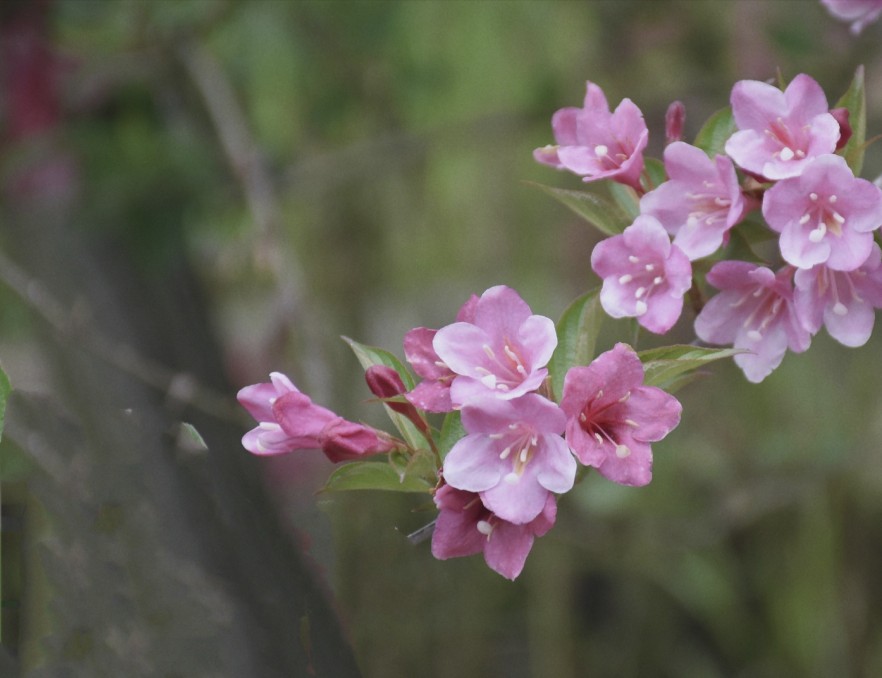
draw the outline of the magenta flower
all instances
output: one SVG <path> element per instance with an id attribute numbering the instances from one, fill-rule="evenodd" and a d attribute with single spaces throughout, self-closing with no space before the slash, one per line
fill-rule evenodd
<path id="1" fill-rule="evenodd" d="M 559 169 L 565 169 L 583 177 L 586 182 L 602 179 L 611 179 L 631 186 L 640 191 L 640 176 L 644 166 L 643 153 L 648 141 L 648 132 L 641 111 L 630 99 L 624 99 L 612 114 L 601 88 L 588 81 L 583 108 L 568 107 L 558 110 L 551 119 L 556 144 L 534 150 L 534 157 L 537 161 Z"/>
<path id="2" fill-rule="evenodd" d="M 606 313 L 615 318 L 636 317 L 640 325 L 655 333 L 663 334 L 673 326 L 681 314 L 684 294 L 691 286 L 691 265 L 688 258 L 676 245 L 672 244 L 666 231 L 655 217 L 642 214 L 621 234 L 602 241 L 595 246 L 591 259 L 591 265 L 596 274 L 604 280 L 599 300 Z"/>
<path id="3" fill-rule="evenodd" d="M 747 80 L 736 83 L 731 94 L 732 111 L 738 130 L 725 144 L 726 153 L 743 169 L 771 180 L 775 180 L 798 176 L 815 157 L 834 152 L 840 132 L 840 125 L 829 112 L 826 98 L 819 84 L 809 76 L 801 73 L 793 79 L 784 92 L 764 82 Z"/>
<path id="4" fill-rule="evenodd" d="M 561 407 L 567 416 L 566 441 L 583 464 L 594 467 L 606 478 L 622 485 L 639 486 L 649 484 L 652 474 L 652 455 L 650 443 L 659 441 L 678 425 L 682 408 L 677 399 L 658 388 L 643 385 L 644 375 L 642 364 L 633 349 L 619 342 L 613 349 L 598 356 L 590 365 L 570 368 L 565 377 Z"/>
<path id="5" fill-rule="evenodd" d="M 432 412 L 450 412 L 453 408 L 450 398 L 450 386 L 456 375 L 436 354 L 433 343 L 437 330 L 420 327 L 408 332 L 404 338 L 404 350 L 406 358 L 416 373 L 424 379 L 411 391 L 406 394 L 406 398 L 418 408 Z M 473 322 L 478 296 L 472 295 L 460 309 L 456 317 L 457 322 Z"/>
<path id="6" fill-rule="evenodd" d="M 457 489 L 480 493 L 483 504 L 500 518 L 516 524 L 529 523 L 542 512 L 550 492 L 564 493 L 573 487 L 576 469 L 576 462 L 562 437 L 566 421 L 563 411 L 554 403 L 536 394 L 528 394 L 514 400 L 486 398 L 462 408 L 462 424 L 468 434 L 455 444 L 444 460 L 443 475 L 446 482 Z"/>
<path id="7" fill-rule="evenodd" d="M 802 325 L 793 305 L 792 266 L 783 267 L 776 275 L 768 268 L 742 261 L 723 261 L 716 264 L 707 274 L 707 282 L 723 291 L 709 300 L 695 320 L 695 332 L 703 341 L 715 344 L 731 344 L 748 352 L 734 356 L 734 361 L 743 371 L 748 380 L 755 383 L 760 382 L 780 364 L 788 348 L 795 352 L 805 351 L 810 345 L 811 335 Z"/>
<path id="8" fill-rule="evenodd" d="M 728 157 L 718 155 L 713 161 L 700 149 L 683 142 L 674 142 L 667 146 L 664 152 L 665 168 L 670 179 L 642 197 L 640 201 L 640 213 L 655 217 L 674 238 L 674 242 L 691 261 L 711 254 L 721 246 L 729 230 L 742 219 L 749 206 L 743 198 L 733 163 Z"/>
<path id="9" fill-rule="evenodd" d="M 860 33 L 865 26 L 877 20 L 882 13 L 882 0 L 820 0 L 833 16 L 839 19 L 852 22 L 850 28 L 851 32 L 856 35 Z"/>
<path id="10" fill-rule="evenodd" d="M 869 181 L 855 177 L 843 158 L 836 155 L 826 155 L 818 158 L 806 168 L 800 176 L 780 181 L 765 193 L 762 209 L 764 217 L 771 228 L 781 233 L 779 244 L 783 258 L 789 263 L 800 268 L 810 268 L 817 264 L 824 264 L 835 270 L 854 270 L 866 260 L 873 243 L 872 231 L 882 225 L 882 191 Z"/>
<path id="11" fill-rule="evenodd" d="M 311 399 L 296 388 L 289 378 L 280 373 L 275 372 L 270 375 L 271 382 L 244 387 L 237 395 L 239 403 L 260 423 L 243 437 L 242 444 L 249 452 L 259 455 L 275 455 L 302 449 L 322 449 L 331 461 L 337 462 L 389 451 L 397 447 L 392 441 L 372 428 L 346 420 L 325 408 L 314 404 Z"/>
<path id="12" fill-rule="evenodd" d="M 874 309 L 882 308 L 882 254 L 878 245 L 873 243 L 869 258 L 858 268 L 849 272 L 836 271 L 822 265 L 796 271 L 794 278 L 795 287 L 794 298 L 795 307 L 805 329 L 812 334 L 816 333 L 823 324 L 834 339 L 847 346 L 856 347 L 864 345 L 870 337 L 874 324 Z"/>
<path id="13" fill-rule="evenodd" d="M 482 551 L 488 567 L 512 581 L 520 574 L 535 538 L 546 534 L 554 524 L 556 517 L 556 505 L 553 495 L 548 495 L 541 511 L 533 520 L 524 524 L 515 524 L 502 519 L 484 507 L 477 494 L 456 489 L 444 484 L 435 494 L 434 501 L 439 510 L 432 538 L 432 555 L 440 560 L 471 555 Z"/>
<path id="14" fill-rule="evenodd" d="M 473 320 L 454 323 L 438 330 L 433 339 L 433 347 L 440 361 L 455 374 L 450 387 L 450 396 L 453 406 L 460 406 L 472 399 L 490 395 L 504 399 L 516 398 L 540 387 L 547 375 L 547 364 L 557 344 L 557 337 L 553 321 L 546 317 L 532 314 L 529 307 L 513 289 L 503 286 L 496 286 L 487 290 L 475 304 Z"/>

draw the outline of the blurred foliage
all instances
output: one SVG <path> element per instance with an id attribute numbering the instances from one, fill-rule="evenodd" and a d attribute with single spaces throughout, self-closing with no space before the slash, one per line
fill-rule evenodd
<path id="1" fill-rule="evenodd" d="M 882 132 L 882 50 L 878 23 L 856 38 L 812 0 L 598 0 L 579 2 L 299 2 L 200 0 L 177 2 L 58 0 L 48 3 L 60 65 L 64 123 L 54 141 L 76 159 L 78 193 L 70 223 L 83 234 L 101 234 L 135 251 L 143 280 L 159 283 L 182 254 L 197 274 L 234 389 L 283 370 L 317 401 L 351 418 L 383 425 L 381 408 L 368 406 L 358 363 L 338 336 L 344 334 L 401 355 L 401 337 L 410 327 L 446 325 L 469 294 L 503 282 L 517 288 L 536 312 L 555 317 L 594 284 L 587 261 L 599 234 L 528 181 L 579 190 L 581 182 L 533 163 L 531 150 L 551 141 L 550 116 L 558 108 L 581 103 L 586 78 L 600 84 L 612 105 L 627 96 L 642 108 L 651 132 L 650 154 L 661 155 L 665 107 L 676 98 L 686 103 L 686 139 L 693 139 L 709 115 L 725 106 L 734 81 L 809 73 L 822 84 L 832 104 L 845 92 L 859 63 L 866 66 L 868 138 Z M 732 365 L 714 364 L 711 376 L 682 390 L 684 421 L 656 451 L 655 481 L 643 490 L 616 487 L 593 474 L 561 502 L 557 527 L 536 544 L 521 578 L 512 585 L 473 558 L 439 563 L 404 537 L 434 518 L 425 497 L 360 493 L 312 496 L 327 478 L 327 465 L 292 467 L 269 459 L 264 467 L 282 515 L 313 542 L 311 554 L 328 578 L 364 675 L 371 676 L 870 676 L 882 675 L 882 425 L 879 336 L 862 349 L 846 349 L 820 335 L 806 355 L 788 355 L 782 367 L 758 387 L 748 384 Z M 54 376 L 42 356 L 31 351 L 31 312 L 6 287 L 0 288 L 1 358 L 15 385 L 49 390 Z M 12 149 L 2 160 L 4 182 L 29 162 L 28 152 Z M 597 344 L 600 351 L 632 330 L 607 322 Z M 878 147 L 868 147 L 863 176 L 882 173 Z M 688 317 L 670 341 L 691 340 Z M 21 457 L 4 438 L 4 459 Z M 145 317 L 144 333 L 164 318 Z"/>

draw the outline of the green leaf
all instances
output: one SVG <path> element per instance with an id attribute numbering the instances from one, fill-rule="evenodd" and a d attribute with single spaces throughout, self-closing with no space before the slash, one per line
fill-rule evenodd
<path id="1" fill-rule="evenodd" d="M 668 179 L 664 165 L 662 161 L 655 158 L 647 157 L 644 159 L 645 167 L 644 172 L 648 178 L 648 183 L 644 177 L 644 184 L 647 192 L 653 190 Z"/>
<path id="2" fill-rule="evenodd" d="M 9 395 L 12 391 L 12 387 L 7 375 L 0 365 L 0 440 L 2 440 L 2 435 L 5 422 L 5 411 Z"/>
<path id="3" fill-rule="evenodd" d="M 534 182 L 525 182 L 539 188 L 556 199 L 605 234 L 610 236 L 620 234 L 630 222 L 628 216 L 606 198 L 594 192 L 567 190 L 548 186 Z"/>
<path id="4" fill-rule="evenodd" d="M 566 372 L 574 365 L 588 365 L 594 356 L 596 341 L 604 315 L 599 299 L 599 288 L 595 288 L 575 300 L 564 312 L 557 326 L 558 345 L 549 363 L 549 371 L 555 396 L 559 401 L 562 396 L 563 383 Z"/>
<path id="5" fill-rule="evenodd" d="M 849 123 L 852 129 L 852 136 L 840 152 L 855 175 L 859 176 L 862 169 L 865 148 L 866 126 L 866 100 L 864 80 L 864 66 L 858 66 L 849 88 L 836 104 L 836 108 L 845 107 L 849 112 Z"/>
<path id="6" fill-rule="evenodd" d="M 706 122 L 696 137 L 694 145 L 704 151 L 710 157 L 724 154 L 725 143 L 736 130 L 733 114 L 729 106 L 714 113 Z"/>
<path id="7" fill-rule="evenodd" d="M 361 344 L 349 338 L 344 336 L 343 339 L 352 349 L 360 363 L 365 370 L 374 365 L 385 365 L 394 368 L 401 378 L 407 390 L 412 390 L 416 384 L 414 378 L 404 364 L 393 354 L 382 349 Z M 388 405 L 384 404 L 385 409 L 392 422 L 410 447 L 415 450 L 426 447 L 426 439 L 413 423 L 405 416 L 394 411 Z"/>
<path id="8" fill-rule="evenodd" d="M 640 214 L 639 203 L 639 197 L 636 191 L 631 187 L 617 182 L 609 181 L 607 184 L 607 188 L 610 194 L 621 211 L 626 215 L 627 221 L 621 230 L 630 225 L 636 217 Z"/>
<path id="9" fill-rule="evenodd" d="M 380 490 L 402 492 L 430 492 L 434 486 L 423 478 L 416 475 L 400 474 L 398 470 L 390 463 L 382 461 L 357 461 L 339 466 L 331 475 L 321 491 L 326 492 L 358 490 Z"/>
<path id="10" fill-rule="evenodd" d="M 638 356 L 643 363 L 645 375 L 644 384 L 661 387 L 674 386 L 679 380 L 674 379 L 688 372 L 701 368 L 713 361 L 731 357 L 745 351 L 739 349 L 727 348 L 723 349 L 699 347 L 688 345 L 672 345 L 639 352 Z"/>
<path id="11" fill-rule="evenodd" d="M 440 433 L 438 444 L 438 450 L 442 461 L 458 440 L 465 436 L 466 432 L 461 423 L 461 416 L 459 411 L 452 411 L 445 416 Z"/>

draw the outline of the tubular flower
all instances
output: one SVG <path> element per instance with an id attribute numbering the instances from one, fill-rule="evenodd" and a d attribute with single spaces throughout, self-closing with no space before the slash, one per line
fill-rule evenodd
<path id="1" fill-rule="evenodd" d="M 613 349 L 602 354 L 589 365 L 570 368 L 565 377 L 561 407 L 567 416 L 566 440 L 578 459 L 585 465 L 596 467 L 601 475 L 619 484 L 637 486 L 649 484 L 652 474 L 652 455 L 650 443 L 659 441 L 678 425 L 682 408 L 676 398 L 658 388 L 643 385 L 644 373 L 641 362 L 632 348 L 619 342 Z"/>
<path id="2" fill-rule="evenodd" d="M 806 330 L 814 335 L 823 324 L 834 339 L 847 346 L 856 347 L 864 345 L 870 337 L 874 324 L 874 309 L 882 308 L 882 254 L 878 245 L 873 243 L 869 257 L 858 269 L 846 272 L 833 270 L 826 266 L 819 265 L 812 268 L 797 270 L 794 277 L 795 288 L 794 297 L 795 308 Z"/>
<path id="3" fill-rule="evenodd" d="M 748 207 L 743 197 L 732 161 L 727 157 L 718 155 L 713 161 L 700 149 L 683 142 L 673 142 L 664 150 L 665 168 L 670 179 L 642 197 L 640 201 L 640 213 L 655 217 L 674 238 L 674 244 L 682 250 L 691 261 L 711 254 L 721 246 L 729 230 L 742 219 Z"/>
<path id="4" fill-rule="evenodd" d="M 245 387 L 238 392 L 238 400 L 260 424 L 244 435 L 242 444 L 248 451 L 258 455 L 270 455 L 286 453 L 301 449 L 322 449 L 331 461 L 337 462 L 390 451 L 397 446 L 372 428 L 346 420 L 325 408 L 314 404 L 311 399 L 296 388 L 289 378 L 280 373 L 275 372 L 270 375 L 272 381 Z"/>
<path id="5" fill-rule="evenodd" d="M 798 176 L 811 161 L 820 155 L 834 153 L 840 133 L 840 125 L 829 111 L 826 98 L 819 84 L 809 76 L 802 74 L 795 77 L 783 92 L 774 86 L 758 81 L 746 80 L 736 83 L 731 93 L 731 107 L 738 130 L 725 144 L 725 152 L 743 169 L 771 180 L 777 180 Z"/>
<path id="6" fill-rule="evenodd" d="M 692 279 L 691 265 L 688 258 L 676 245 L 671 243 L 668 234 L 656 218 L 648 215 L 641 215 L 621 234 L 602 241 L 595 246 L 591 259 L 591 265 L 596 274 L 603 279 L 600 301 L 606 313 L 615 318 L 636 317 L 640 325 L 655 333 L 663 334 L 673 326 L 681 314 L 684 294 L 691 287 Z"/>
<path id="7" fill-rule="evenodd" d="M 475 305 L 473 321 L 457 322 L 438 330 L 433 339 L 433 347 L 441 362 L 455 374 L 450 387 L 450 398 L 454 407 L 459 407 L 472 399 L 490 395 L 503 399 L 513 399 L 539 388 L 547 375 L 547 364 L 557 344 L 557 337 L 553 321 L 546 317 L 532 314 L 529 307 L 513 289 L 503 286 L 497 286 L 486 290 Z"/>
<path id="8" fill-rule="evenodd" d="M 432 555 L 441 560 L 483 553 L 487 566 L 508 579 L 513 580 L 520 574 L 535 538 L 546 534 L 554 524 L 556 517 L 556 505 L 553 495 L 548 495 L 540 513 L 527 524 L 515 524 L 502 519 L 484 506 L 477 494 L 453 488 L 449 485 L 443 485 L 435 494 L 434 500 L 439 511 L 432 537 Z"/>
<path id="9" fill-rule="evenodd" d="M 732 344 L 736 348 L 745 349 L 750 352 L 736 355 L 733 360 L 743 371 L 748 380 L 755 383 L 760 382 L 780 364 L 788 347 L 795 352 L 805 351 L 810 345 L 811 335 L 803 326 L 794 308 L 792 281 L 794 269 L 788 265 L 775 274 L 768 268 L 742 261 L 723 261 L 716 264 L 707 275 L 707 282 L 723 291 L 709 300 L 695 320 L 695 330 L 698 337 L 704 341 L 715 344 Z"/>
<path id="10" fill-rule="evenodd" d="M 568 107 L 558 110 L 551 119 L 556 144 L 534 150 L 534 157 L 538 162 L 578 174 L 587 182 L 603 179 L 609 179 L 629 185 L 640 191 L 640 177 L 644 166 L 643 153 L 648 141 L 648 132 L 641 110 L 629 99 L 624 99 L 612 114 L 602 90 L 595 83 L 588 82 L 583 108 Z"/>
<path id="11" fill-rule="evenodd" d="M 779 181 L 764 194 L 762 212 L 771 229 L 781 233 L 779 244 L 783 258 L 789 263 L 800 268 L 810 268 L 817 264 L 826 264 L 830 269 L 847 271 L 857 269 L 868 258 L 873 242 L 872 231 L 882 225 L 882 190 L 869 181 L 855 177 L 843 158 L 836 155 L 826 155 L 818 158 L 806 168 L 800 176 Z"/>
<path id="12" fill-rule="evenodd" d="M 576 463 L 561 435 L 567 422 L 563 412 L 555 403 L 535 394 L 528 394 L 515 400 L 484 399 L 462 408 L 462 423 L 467 435 L 455 444 L 444 460 L 443 477 L 448 484 L 458 489 L 480 493 L 483 504 L 502 519 L 517 524 L 529 523 L 541 513 L 551 492 L 562 493 L 571 489 L 575 479 Z"/>

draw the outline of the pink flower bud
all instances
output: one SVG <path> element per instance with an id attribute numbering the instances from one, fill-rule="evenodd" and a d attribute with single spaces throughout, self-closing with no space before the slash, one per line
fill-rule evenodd
<path id="1" fill-rule="evenodd" d="M 332 422 L 323 430 L 321 435 L 322 441 L 321 448 L 327 457 L 334 463 L 356 459 L 375 454 L 388 452 L 396 447 L 393 443 L 380 437 L 377 431 L 367 426 L 339 418 Z"/>
<path id="2" fill-rule="evenodd" d="M 686 113 L 684 104 L 679 101 L 674 101 L 669 106 L 666 112 L 665 119 L 666 144 L 670 144 L 674 142 L 682 140 L 682 136 Z"/>
<path id="3" fill-rule="evenodd" d="M 839 150 L 847 144 L 852 135 L 853 131 L 849 121 L 850 113 L 847 108 L 842 107 L 829 110 L 829 112 L 839 124 L 840 130 L 840 135 L 835 150 Z"/>

